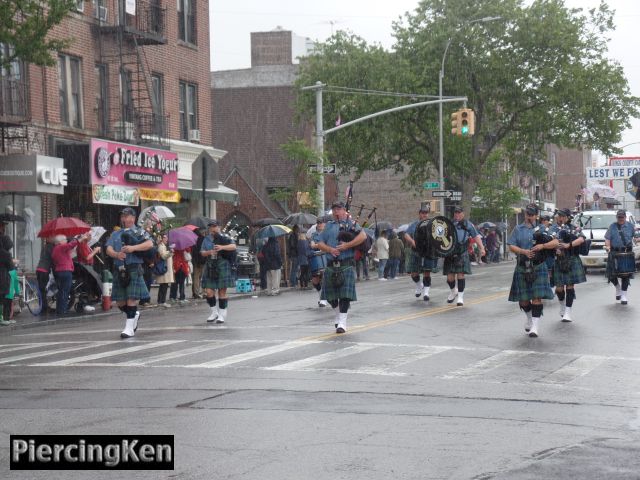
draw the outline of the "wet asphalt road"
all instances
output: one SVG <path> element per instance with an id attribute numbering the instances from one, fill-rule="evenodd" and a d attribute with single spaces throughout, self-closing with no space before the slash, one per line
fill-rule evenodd
<path id="1" fill-rule="evenodd" d="M 523 334 L 524 315 L 507 299 L 513 263 L 475 267 L 468 281 L 463 308 L 446 304 L 448 288 L 441 274 L 434 275 L 430 304 L 415 299 L 409 277 L 383 282 L 372 280 L 358 283 L 359 301 L 352 304 L 347 335 L 333 334 L 333 313 L 317 307 L 315 291 L 287 291 L 276 297 L 232 298 L 226 326 L 206 326 L 207 307 L 203 302 L 166 310 L 144 309 L 138 333 L 132 340 L 118 340 L 123 321 L 118 314 L 0 331 L 0 443 L 0 478 L 50 479 L 155 478 L 202 479 L 539 479 L 543 478 L 640 479 L 640 286 L 632 280 L 629 306 L 616 305 L 613 288 L 597 272 L 577 289 L 573 323 L 560 323 L 557 301 L 546 301 L 540 339 L 531 339 Z M 175 436 L 175 470 L 170 472 L 17 472 L 8 470 L 9 434 L 171 434 Z"/>

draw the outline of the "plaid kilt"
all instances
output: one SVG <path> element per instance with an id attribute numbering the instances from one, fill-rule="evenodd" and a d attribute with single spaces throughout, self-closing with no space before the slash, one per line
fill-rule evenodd
<path id="1" fill-rule="evenodd" d="M 458 263 L 454 262 L 454 256 L 445 257 L 444 260 L 443 271 L 443 275 L 453 274 L 457 273 L 472 274 L 469 254 L 466 250 L 462 255 L 462 261 Z"/>
<path id="2" fill-rule="evenodd" d="M 218 279 L 213 279 L 208 277 L 208 263 L 205 264 L 203 269 L 202 288 L 210 289 L 212 290 L 225 289 L 235 287 L 236 276 L 234 271 L 232 270 L 230 262 L 218 256 L 217 261 L 217 267 Z"/>
<path id="3" fill-rule="evenodd" d="M 325 299 L 330 302 L 336 300 L 346 298 L 354 301 L 357 300 L 356 292 L 355 288 L 356 276 L 354 267 L 350 266 L 343 266 L 335 268 L 327 265 L 324 272 L 322 284 L 321 297 L 319 298 Z M 333 285 L 332 274 L 336 271 L 341 271 L 344 277 L 344 282 L 342 286 L 337 288 Z"/>
<path id="4" fill-rule="evenodd" d="M 116 302 L 121 302 L 130 299 L 140 300 L 142 298 L 147 298 L 150 296 L 144 280 L 142 266 L 136 270 L 129 271 L 130 279 L 129 285 L 125 288 L 120 285 L 117 270 L 113 275 L 112 301 Z"/>
<path id="5" fill-rule="evenodd" d="M 409 273 L 419 273 L 427 271 L 432 272 L 437 272 L 438 270 L 437 266 L 438 262 L 437 258 L 433 258 L 422 257 L 412 250 L 410 250 L 408 256 L 405 271 Z"/>
<path id="6" fill-rule="evenodd" d="M 535 279 L 532 284 L 528 284 L 525 280 L 525 267 L 521 266 L 516 266 L 514 273 L 508 300 L 512 302 L 516 302 L 537 299 L 553 299 L 554 295 L 550 284 L 547 266 L 544 261 L 538 265 L 533 267 L 535 274 Z"/>
<path id="7" fill-rule="evenodd" d="M 569 272 L 564 273 L 560 269 L 559 262 L 556 260 L 553 270 L 552 279 L 552 286 L 573 285 L 586 282 L 586 277 L 579 255 L 571 255 L 569 258 L 569 265 L 570 267 Z"/>

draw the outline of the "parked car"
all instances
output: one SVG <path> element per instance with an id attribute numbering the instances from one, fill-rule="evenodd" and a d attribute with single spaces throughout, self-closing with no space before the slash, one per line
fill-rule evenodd
<path id="1" fill-rule="evenodd" d="M 583 267 L 586 271 L 590 268 L 605 268 L 608 255 L 604 248 L 605 242 L 604 236 L 607 230 L 612 223 L 616 222 L 616 210 L 596 210 L 582 212 L 574 217 L 573 223 L 578 226 L 582 226 L 582 230 L 587 239 L 591 239 L 592 241 L 590 250 L 587 256 L 580 256 Z M 640 264 L 640 238 L 634 233 L 633 248 L 636 264 Z M 633 215 L 627 212 L 627 220 L 634 225 L 634 231 L 638 232 L 637 224 Z"/>
<path id="2" fill-rule="evenodd" d="M 252 278 L 257 276 L 259 269 L 257 260 L 253 254 L 249 252 L 249 248 L 246 246 L 237 246 L 237 278 Z"/>

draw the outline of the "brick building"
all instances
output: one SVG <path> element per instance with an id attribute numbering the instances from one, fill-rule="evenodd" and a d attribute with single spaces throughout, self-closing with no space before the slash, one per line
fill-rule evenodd
<path id="1" fill-rule="evenodd" d="M 191 187 L 191 164 L 204 149 L 216 161 L 226 153 L 212 146 L 211 95 L 209 84 L 210 58 L 208 0 L 137 0 L 133 3 L 122 0 L 80 1 L 77 9 L 49 32 L 50 38 L 71 38 L 70 46 L 56 56 L 56 67 L 43 67 L 15 62 L 10 73 L 1 76 L 0 103 L 1 166 L 22 155 L 35 155 L 37 164 L 29 171 L 35 176 L 41 167 L 39 162 L 46 157 L 62 158 L 68 175 L 62 196 L 34 191 L 14 191 L 10 197 L 11 184 L 3 185 L 0 207 L 20 213 L 26 208 L 34 210 L 36 228 L 58 214 L 73 215 L 108 228 L 118 223 L 118 211 L 128 202 L 141 207 L 154 203 L 166 203 L 181 219 L 201 211 L 200 197 Z M 94 180 L 97 158 L 94 141 L 109 151 L 111 173 L 106 175 L 97 195 Z M 209 185 L 208 200 L 233 198 L 233 193 L 219 185 Z M 127 151 L 134 160 L 127 165 L 126 179 L 114 179 L 115 166 L 124 167 Z M 154 159 L 155 163 L 135 162 L 137 157 Z M 39 253 L 39 244 L 36 239 L 32 248 Z M 177 168 L 160 168 L 170 164 Z"/>
<path id="2" fill-rule="evenodd" d="M 296 56 L 303 55 L 310 46 L 309 40 L 279 28 L 269 32 L 256 32 L 251 34 L 251 68 L 246 69 L 211 72 L 213 126 L 213 138 L 216 145 L 229 153 L 219 162 L 220 176 L 225 185 L 239 192 L 239 201 L 237 205 L 224 204 L 218 207 L 219 217 L 241 227 L 244 233 L 255 220 L 266 217 L 282 218 L 298 208 L 293 197 L 289 202 L 275 201 L 270 194 L 279 189 L 295 187 L 294 166 L 284 155 L 279 146 L 291 139 L 305 139 L 311 146 L 313 130 L 311 126 L 297 123 L 294 117 L 294 106 L 296 95 L 294 88 L 295 77 L 298 68 Z M 327 175 L 325 194 L 328 200 L 335 197 L 335 182 Z"/>

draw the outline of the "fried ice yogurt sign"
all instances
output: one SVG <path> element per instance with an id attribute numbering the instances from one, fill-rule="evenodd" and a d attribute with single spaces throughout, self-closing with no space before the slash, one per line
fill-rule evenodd
<path id="1" fill-rule="evenodd" d="M 629 178 L 640 171 L 640 167 L 636 166 L 625 166 L 621 167 L 617 166 L 607 166 L 605 167 L 587 168 L 586 175 L 587 173 L 587 180 L 612 180 Z"/>
<path id="2" fill-rule="evenodd" d="M 179 161 L 176 153 L 164 150 L 157 150 L 131 145 L 123 144 L 95 139 L 91 139 L 91 146 L 91 177 L 93 185 L 114 185 L 135 187 L 142 186 L 165 190 L 177 191 Z"/>

